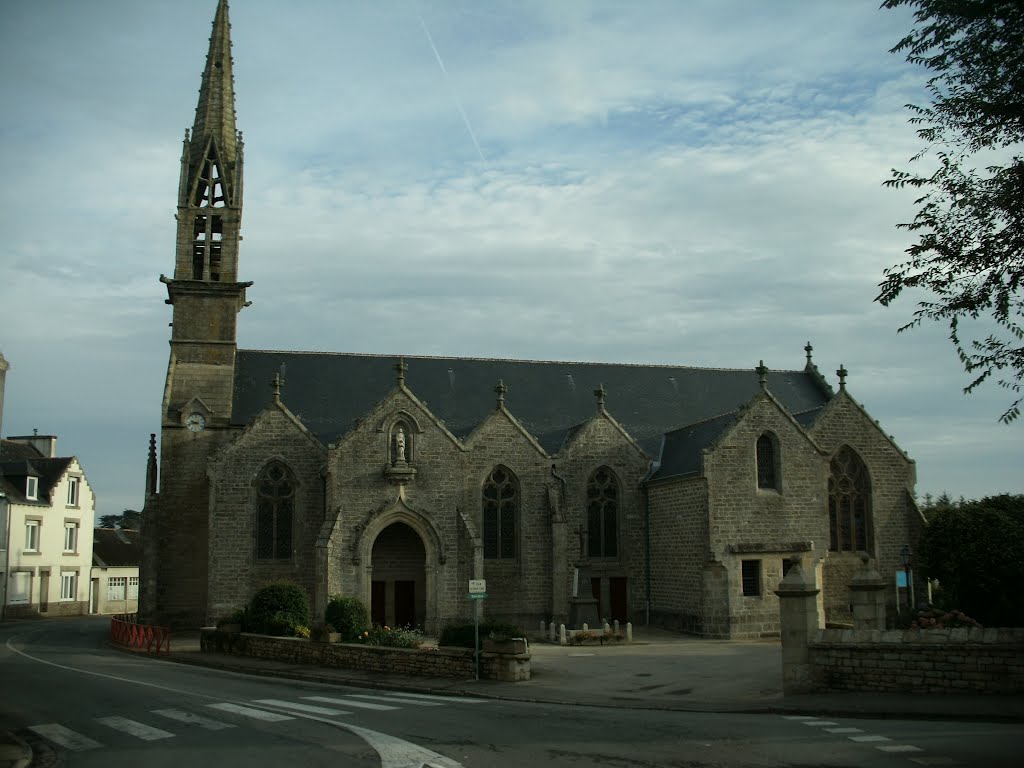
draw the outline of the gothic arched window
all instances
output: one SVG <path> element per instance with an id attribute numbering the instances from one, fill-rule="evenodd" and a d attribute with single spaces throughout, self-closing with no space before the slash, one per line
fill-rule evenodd
<path id="1" fill-rule="evenodd" d="M 763 433 L 756 441 L 757 485 L 758 489 L 775 490 L 780 490 L 778 456 L 776 441 L 770 433 Z"/>
<path id="2" fill-rule="evenodd" d="M 292 474 L 286 466 L 277 460 L 266 466 L 259 475 L 256 486 L 257 495 L 256 544 L 257 559 L 289 559 L 292 554 L 292 533 L 294 506 L 295 484 Z"/>
<path id="3" fill-rule="evenodd" d="M 484 484 L 482 495 L 484 557 L 490 559 L 514 559 L 517 555 L 517 535 L 519 504 L 519 491 L 517 478 L 508 468 L 499 465 L 490 474 Z"/>
<path id="4" fill-rule="evenodd" d="M 867 469 L 860 457 L 848 446 L 843 446 L 831 461 L 829 483 L 830 543 L 831 551 L 866 551 L 868 547 L 871 487 Z"/>
<path id="5" fill-rule="evenodd" d="M 587 484 L 587 506 L 588 556 L 597 558 L 617 556 L 618 526 L 619 483 L 614 473 L 608 467 L 601 467 L 592 474 Z"/>

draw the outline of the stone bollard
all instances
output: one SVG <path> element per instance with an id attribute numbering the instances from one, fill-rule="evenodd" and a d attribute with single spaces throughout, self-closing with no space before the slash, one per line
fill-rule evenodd
<path id="1" fill-rule="evenodd" d="M 607 635 L 610 631 L 610 626 L 606 620 L 603 624 L 603 633 Z"/>
<path id="2" fill-rule="evenodd" d="M 872 567 L 870 557 L 865 553 L 861 553 L 862 567 L 854 576 L 849 585 L 855 630 L 886 630 L 885 594 L 886 583 L 882 576 Z"/>
<path id="3" fill-rule="evenodd" d="M 801 555 L 792 557 L 792 566 L 775 593 L 779 597 L 783 676 L 783 694 L 805 693 L 813 689 L 814 683 L 811 672 L 810 640 L 819 628 L 817 597 L 819 591 L 815 585 L 813 571 L 804 573 Z"/>
<path id="4" fill-rule="evenodd" d="M 615 634 L 618 634 L 620 630 L 620 625 L 618 620 L 614 620 L 613 626 Z"/>
<path id="5" fill-rule="evenodd" d="M 556 641 L 556 626 L 554 621 L 552 620 L 549 626 L 549 641 L 553 643 Z"/>
<path id="6" fill-rule="evenodd" d="M 589 631 L 589 627 L 587 623 L 583 623 L 582 626 L 582 631 L 585 632 Z"/>
<path id="7" fill-rule="evenodd" d="M 546 628 L 545 621 L 541 620 L 539 626 L 539 630 L 542 637 L 546 632 Z"/>
<path id="8" fill-rule="evenodd" d="M 626 642 L 633 642 L 633 626 L 631 622 L 627 622 L 626 627 Z"/>
<path id="9" fill-rule="evenodd" d="M 560 624 L 559 629 L 559 644 L 563 646 L 567 644 L 566 629 L 565 624 Z"/>

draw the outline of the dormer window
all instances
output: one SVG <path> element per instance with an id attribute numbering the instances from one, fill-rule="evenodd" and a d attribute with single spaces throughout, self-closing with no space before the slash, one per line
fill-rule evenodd
<path id="1" fill-rule="evenodd" d="M 26 500 L 38 500 L 38 478 L 36 477 L 30 476 L 26 478 Z"/>

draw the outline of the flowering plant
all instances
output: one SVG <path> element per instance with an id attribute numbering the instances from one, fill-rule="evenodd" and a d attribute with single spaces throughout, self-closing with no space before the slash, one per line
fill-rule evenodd
<path id="1" fill-rule="evenodd" d="M 919 612 L 910 625 L 910 629 L 935 629 L 958 628 L 967 628 L 982 627 L 980 623 L 958 610 L 946 611 L 933 608 Z"/>

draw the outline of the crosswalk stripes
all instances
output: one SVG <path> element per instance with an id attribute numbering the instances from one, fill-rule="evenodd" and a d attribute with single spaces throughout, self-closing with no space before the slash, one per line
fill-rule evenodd
<path id="1" fill-rule="evenodd" d="M 151 741 L 174 737 L 175 734 L 129 719 L 117 716 L 95 718 L 96 722 L 113 729 L 118 730 L 146 741 Z"/>
<path id="2" fill-rule="evenodd" d="M 263 699 L 252 702 L 258 704 L 291 710 L 304 713 L 329 716 L 336 715 L 346 715 L 351 713 L 346 711 L 311 705 L 273 699 Z"/>
<path id="3" fill-rule="evenodd" d="M 80 751 L 102 747 L 100 743 L 61 725 L 52 723 L 32 726 L 28 728 L 38 735 L 66 749 Z"/>
<path id="4" fill-rule="evenodd" d="M 300 696 L 304 703 L 282 699 L 259 699 L 248 702 L 251 706 L 233 702 L 216 702 L 204 706 L 216 711 L 269 723 L 289 721 L 302 714 L 329 716 L 351 715 L 350 709 L 378 712 L 393 712 L 405 706 L 440 707 L 449 704 L 486 704 L 488 699 L 408 693 L 388 693 L 384 695 L 358 694 L 340 694 L 336 696 Z M 102 743 L 60 724 L 50 723 L 31 726 L 27 729 L 69 751 L 82 751 L 104 747 Z M 174 733 L 131 719 L 119 716 L 95 717 L 93 722 L 117 732 L 145 741 L 156 741 L 176 737 Z M 236 727 L 234 723 L 225 722 L 181 709 L 168 708 L 152 710 L 151 714 L 183 725 L 194 726 L 211 732 Z M 341 705 L 342 709 L 319 705 Z M 272 710 L 287 710 L 293 714 Z"/>
<path id="5" fill-rule="evenodd" d="M 880 751 L 892 754 L 909 754 L 924 752 L 922 748 L 907 744 L 898 744 L 886 743 L 894 741 L 889 737 L 876 734 L 866 734 L 862 729 L 854 727 L 833 727 L 839 723 L 804 715 L 787 715 L 782 718 L 809 726 L 816 727 L 821 727 L 824 732 L 836 735 L 842 735 L 851 741 L 871 746 Z M 909 757 L 910 760 L 921 765 L 955 765 L 957 761 L 947 757 Z"/>
<path id="6" fill-rule="evenodd" d="M 189 725 L 196 725 L 205 730 L 216 731 L 235 727 L 235 725 L 230 723 L 226 723 L 208 718 L 186 711 L 173 709 L 163 709 L 159 710 L 153 710 L 152 713 L 160 716 L 169 719 Z"/>

